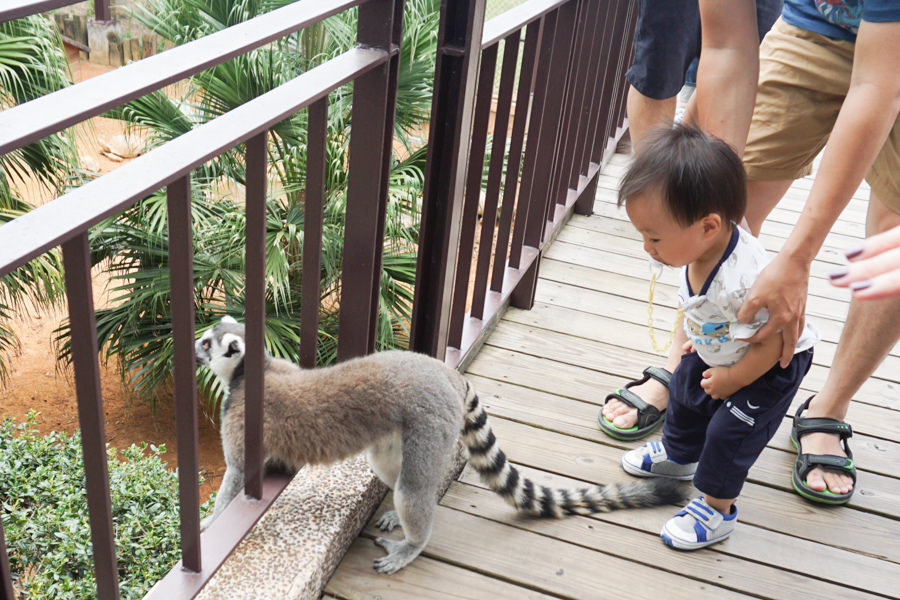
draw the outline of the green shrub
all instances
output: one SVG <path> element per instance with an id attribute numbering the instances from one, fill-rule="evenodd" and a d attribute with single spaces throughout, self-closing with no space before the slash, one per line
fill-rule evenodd
<path id="1" fill-rule="evenodd" d="M 42 437 L 36 430 L 34 418 L 31 414 L 24 424 L 6 420 L 0 426 L 0 510 L 15 586 L 21 599 L 87 599 L 96 596 L 80 434 L 51 433 Z M 165 448 L 142 443 L 121 451 L 108 450 L 111 499 L 122 598 L 141 598 L 155 582 L 167 573 L 180 557 L 177 477 L 159 457 Z"/>

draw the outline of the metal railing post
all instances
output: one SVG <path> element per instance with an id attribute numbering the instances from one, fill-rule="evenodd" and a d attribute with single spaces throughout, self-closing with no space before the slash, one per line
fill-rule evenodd
<path id="1" fill-rule="evenodd" d="M 266 307 L 265 300 L 267 161 L 267 132 L 263 131 L 246 142 L 247 179 L 246 184 L 246 256 L 245 339 L 246 347 L 244 363 L 245 373 L 245 394 L 247 398 L 257 398 L 256 402 L 245 402 L 245 445 L 244 486 L 245 494 L 258 501 L 262 496 L 264 460 L 263 438 L 264 382 L 263 372 L 265 352 L 264 336 Z"/>
<path id="2" fill-rule="evenodd" d="M 473 111 L 475 82 L 478 71 L 484 22 L 485 0 L 445 0 L 442 4 L 438 39 L 425 185 L 422 211 L 414 306 L 410 334 L 410 349 L 444 359 L 446 352 L 456 257 L 458 253 L 458 240 Z"/>
<path id="3" fill-rule="evenodd" d="M 305 368 L 314 368 L 317 363 L 318 331 L 318 317 L 321 289 L 320 277 L 323 225 L 324 191 L 326 171 L 326 155 L 328 100 L 327 96 L 308 107 L 308 118 L 306 164 L 307 171 L 304 204 L 304 231 L 302 256 L 301 325 L 300 364 Z"/>
<path id="4" fill-rule="evenodd" d="M 199 463 L 196 373 L 194 350 L 194 312 L 193 241 L 191 222 L 191 197 L 190 176 L 185 176 L 167 186 L 172 325 L 173 341 L 173 369 L 180 508 L 180 533 L 183 567 L 197 573 L 202 569 L 201 562 L 199 508 L 200 504 L 197 478 Z"/>
<path id="5" fill-rule="evenodd" d="M 97 335 L 93 299 L 88 232 L 77 235 L 62 244 L 71 337 L 71 355 L 74 368 L 79 420 L 81 430 L 89 517 L 98 599 L 103 600 L 115 600 L 119 598 L 117 565 L 109 486 L 103 406 L 99 372 Z"/>
<path id="6" fill-rule="evenodd" d="M 338 342 L 338 361 L 371 353 L 375 345 L 377 310 L 381 277 L 382 252 L 398 73 L 399 37 L 402 25 L 402 0 L 372 0 L 359 8 L 357 44 L 362 47 L 388 49 L 393 56 L 389 62 L 359 77 L 354 83 L 347 194 Z"/>

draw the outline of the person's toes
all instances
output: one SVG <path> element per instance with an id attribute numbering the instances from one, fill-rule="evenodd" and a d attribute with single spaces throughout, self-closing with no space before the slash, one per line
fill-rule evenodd
<path id="1" fill-rule="evenodd" d="M 612 420 L 616 415 L 623 405 L 623 403 L 615 399 L 611 399 L 603 405 L 602 409 L 602 413 L 605 418 Z"/>
<path id="2" fill-rule="evenodd" d="M 622 429 L 633 427 L 637 421 L 637 411 L 633 409 L 617 416 L 611 420 L 615 426 Z"/>
<path id="3" fill-rule="evenodd" d="M 824 491 L 827 489 L 827 485 L 823 477 L 823 473 L 822 469 L 816 468 L 809 472 L 807 476 L 806 483 L 809 488 L 816 491 Z"/>
<path id="4" fill-rule="evenodd" d="M 826 471 L 823 478 L 827 487 L 832 493 L 841 494 L 849 492 L 852 488 L 852 478 L 851 478 L 839 473 Z"/>

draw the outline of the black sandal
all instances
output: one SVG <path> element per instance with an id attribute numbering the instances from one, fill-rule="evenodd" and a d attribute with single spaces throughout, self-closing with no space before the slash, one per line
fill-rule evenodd
<path id="1" fill-rule="evenodd" d="M 617 427 L 600 412 L 598 419 L 599 427 L 608 435 L 616 439 L 627 441 L 642 439 L 654 431 L 663 423 L 665 416 L 665 408 L 661 411 L 644 401 L 629 388 L 640 385 L 652 378 L 658 381 L 668 388 L 672 376 L 666 369 L 658 367 L 649 367 L 644 370 L 642 379 L 632 381 L 614 392 L 607 395 L 604 404 L 612 399 L 617 399 L 624 403 L 637 409 L 638 413 L 638 419 L 635 426 L 625 429 Z"/>
<path id="2" fill-rule="evenodd" d="M 808 418 L 800 416 L 808 407 L 813 397 L 809 397 L 797 410 L 793 418 L 793 424 L 791 432 L 791 439 L 798 452 L 792 475 L 792 485 L 796 492 L 805 498 L 815 502 L 835 505 L 848 503 L 855 490 L 857 478 L 856 470 L 847 440 L 852 436 L 852 428 L 848 423 L 829 418 Z M 826 490 L 820 491 L 812 489 L 805 483 L 808 473 L 818 467 L 831 471 L 849 474 L 853 480 L 853 487 L 848 493 L 838 494 Z M 800 439 L 803 435 L 814 432 L 838 434 L 847 457 L 802 453 Z"/>

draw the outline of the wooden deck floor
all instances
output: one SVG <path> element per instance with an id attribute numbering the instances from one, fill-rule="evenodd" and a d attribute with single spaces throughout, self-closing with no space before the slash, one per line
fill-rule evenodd
<path id="1" fill-rule="evenodd" d="M 900 347 L 896 349 L 855 398 L 848 417 L 857 434 L 850 441 L 860 472 L 857 492 L 848 507 L 825 507 L 805 501 L 791 491 L 790 474 L 793 458 L 788 419 L 751 471 L 738 505 L 740 523 L 729 541 L 691 554 L 672 551 L 661 542 L 657 532 L 676 508 L 664 507 L 553 521 L 518 517 L 500 498 L 487 491 L 468 468 L 442 499 L 433 536 L 423 556 L 392 577 L 376 575 L 370 563 L 384 552 L 370 541 L 376 532 L 370 523 L 328 584 L 325 598 L 401 600 L 426 599 L 637 599 L 758 598 L 796 600 L 827 598 L 898 598 L 900 586 Z M 597 430 L 595 419 L 604 395 L 663 359 L 651 350 L 647 332 L 648 266 L 637 234 L 615 203 L 615 189 L 627 159 L 618 155 L 602 175 L 593 217 L 575 217 L 544 256 L 536 303 L 532 311 L 510 310 L 467 372 L 488 408 L 497 438 L 510 458 L 539 483 L 563 485 L 628 479 L 618 464 L 623 451 L 638 444 L 614 441 Z M 831 362 L 847 308 L 848 293 L 828 285 L 827 272 L 843 262 L 842 251 L 863 237 L 866 191 L 861 188 L 829 238 L 813 268 L 808 311 L 824 340 L 816 347 L 814 364 L 793 407 L 821 386 Z M 764 227 L 762 240 L 770 250 L 778 250 L 795 222 L 811 180 L 798 180 Z M 676 309 L 675 271 L 669 270 L 657 289 L 654 313 L 660 339 L 664 339 Z"/>

